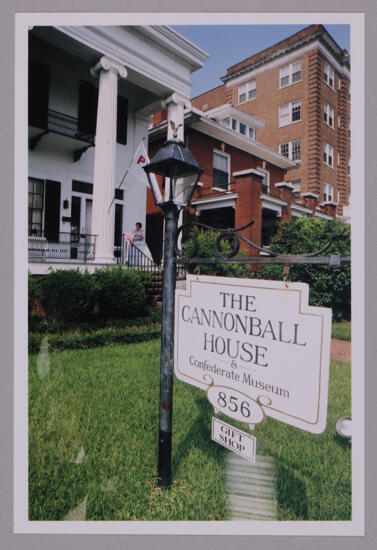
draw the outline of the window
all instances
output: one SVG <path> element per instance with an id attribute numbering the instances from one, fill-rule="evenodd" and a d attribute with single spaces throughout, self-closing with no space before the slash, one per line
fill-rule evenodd
<path id="1" fill-rule="evenodd" d="M 333 90 L 334 88 L 334 70 L 330 65 L 329 63 L 325 63 L 324 66 L 324 80 Z"/>
<path id="2" fill-rule="evenodd" d="M 238 87 L 238 103 L 240 104 L 255 99 L 256 95 L 256 80 L 254 79 Z"/>
<path id="3" fill-rule="evenodd" d="M 238 121 L 239 120 L 231 118 L 231 129 L 245 136 L 247 136 L 251 139 L 255 139 L 255 132 L 254 128 L 250 127 L 243 123 Z"/>
<path id="4" fill-rule="evenodd" d="M 299 160 L 301 157 L 301 142 L 300 140 L 296 140 L 291 142 L 292 150 L 292 160 Z"/>
<path id="5" fill-rule="evenodd" d="M 290 85 L 301 80 L 301 61 L 297 61 L 285 66 L 280 69 L 280 88 Z"/>
<path id="6" fill-rule="evenodd" d="M 325 102 L 324 105 L 324 122 L 330 126 L 330 127 L 334 128 L 334 110 L 332 106 Z"/>
<path id="7" fill-rule="evenodd" d="M 28 232 L 29 236 L 33 235 L 38 236 L 42 236 L 43 222 L 44 187 L 44 182 L 45 181 L 33 178 L 29 178 L 28 185 Z"/>
<path id="8" fill-rule="evenodd" d="M 279 107 L 279 126 L 283 126 L 297 122 L 301 120 L 301 101 L 296 101 Z"/>
<path id="9" fill-rule="evenodd" d="M 294 141 L 287 143 L 281 144 L 279 145 L 280 153 L 283 156 L 290 159 L 291 160 L 300 160 L 301 156 L 301 140 L 294 140 Z"/>
<path id="10" fill-rule="evenodd" d="M 281 155 L 286 157 L 289 158 L 289 143 L 284 143 L 286 144 L 280 144 L 280 153 Z"/>
<path id="11" fill-rule="evenodd" d="M 227 188 L 229 181 L 229 157 L 221 153 L 214 151 L 213 156 L 213 186 L 216 187 Z"/>
<path id="12" fill-rule="evenodd" d="M 257 170 L 263 174 L 262 185 L 262 193 L 266 193 L 266 195 L 269 191 L 270 183 L 270 172 L 267 170 L 257 167 Z"/>
<path id="13" fill-rule="evenodd" d="M 77 192 L 89 194 L 93 194 L 93 184 L 81 181 L 76 180 L 72 180 L 72 190 L 73 192 Z"/>
<path id="14" fill-rule="evenodd" d="M 44 130 L 48 128 L 49 89 L 50 73 L 49 67 L 33 60 L 29 60 L 29 65 L 28 84 L 29 88 L 28 101 L 28 121 L 29 125 Z"/>
<path id="15" fill-rule="evenodd" d="M 334 151 L 334 150 L 333 146 L 325 142 L 324 146 L 323 159 L 324 163 L 332 167 L 333 167 Z"/>
<path id="16" fill-rule="evenodd" d="M 333 201 L 334 197 L 334 190 L 333 185 L 332 185 L 328 183 L 324 183 L 323 186 L 323 198 L 324 202 L 329 202 Z"/>

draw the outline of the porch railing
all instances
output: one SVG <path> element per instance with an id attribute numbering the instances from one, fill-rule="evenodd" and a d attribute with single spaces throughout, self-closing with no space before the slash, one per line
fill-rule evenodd
<path id="1" fill-rule="evenodd" d="M 83 262 L 95 259 L 95 251 L 96 235 L 86 234 L 75 234 L 67 232 L 61 232 L 54 235 L 46 235 L 43 231 L 40 231 L 28 237 L 28 252 L 29 260 L 36 261 L 63 260 L 75 260 Z"/>

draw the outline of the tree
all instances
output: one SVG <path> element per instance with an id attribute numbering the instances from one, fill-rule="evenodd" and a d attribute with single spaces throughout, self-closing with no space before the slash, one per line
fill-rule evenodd
<path id="1" fill-rule="evenodd" d="M 349 225 L 339 220 L 328 221 L 309 217 L 281 223 L 278 232 L 272 239 L 270 249 L 281 254 L 306 254 L 319 250 L 330 242 L 330 246 L 320 255 L 338 254 L 350 256 L 351 251 L 350 234 L 351 230 Z M 326 266 L 318 266 L 308 264 L 290 266 L 288 280 L 309 283 L 310 293 L 310 305 L 332 307 L 334 320 L 349 320 L 351 315 L 351 264 L 344 264 L 340 267 Z M 267 265 L 256 273 L 256 278 L 275 279 L 283 279 L 283 266 Z"/>

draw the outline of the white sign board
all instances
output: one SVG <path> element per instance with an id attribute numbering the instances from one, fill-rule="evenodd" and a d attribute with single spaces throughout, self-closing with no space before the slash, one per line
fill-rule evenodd
<path id="1" fill-rule="evenodd" d="M 255 463 L 256 449 L 256 439 L 255 437 L 240 430 L 214 417 L 212 419 L 212 440 L 227 448 L 229 450 L 254 463 Z"/>
<path id="2" fill-rule="evenodd" d="M 261 422 L 266 415 L 304 430 L 318 434 L 325 430 L 326 424 L 331 335 L 331 309 L 308 306 L 309 288 L 307 284 L 275 281 L 188 275 L 185 289 L 177 289 L 176 294 L 175 329 L 175 375 L 181 380 L 207 391 L 207 395 L 214 408 L 231 417 L 251 425 Z"/>

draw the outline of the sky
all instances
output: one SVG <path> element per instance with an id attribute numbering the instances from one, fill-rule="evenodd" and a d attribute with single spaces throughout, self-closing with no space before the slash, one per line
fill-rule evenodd
<path id="1" fill-rule="evenodd" d="M 201 69 L 191 74 L 192 86 L 191 98 L 222 84 L 221 77 L 225 75 L 227 68 L 282 40 L 303 29 L 308 25 L 206 25 L 188 26 L 176 25 L 172 27 L 211 56 Z M 337 24 L 323 25 L 340 47 L 350 51 L 350 25 Z"/>

